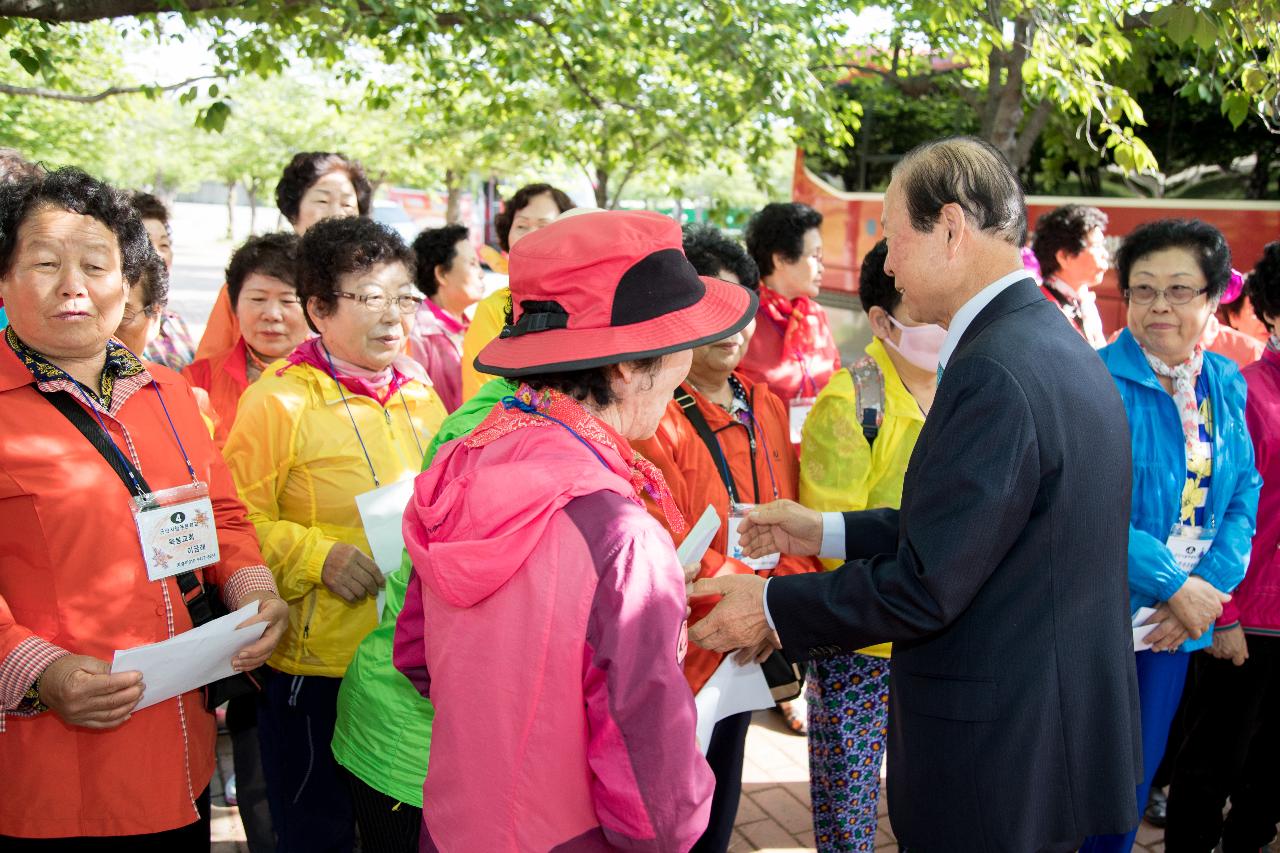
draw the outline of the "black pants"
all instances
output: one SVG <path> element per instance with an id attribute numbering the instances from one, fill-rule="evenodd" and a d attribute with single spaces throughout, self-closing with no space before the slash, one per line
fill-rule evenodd
<path id="1" fill-rule="evenodd" d="M 262 762 L 257 723 L 258 696 L 243 696 L 229 701 L 227 711 L 227 728 L 232 741 L 234 774 L 236 782 L 237 808 L 243 824 L 250 853 L 275 853 L 276 841 L 272 826 Z"/>
<path id="2" fill-rule="evenodd" d="M 31 839 L 0 836 L 0 851 L 7 853 L 126 853 L 210 853 L 210 793 L 207 787 L 196 801 L 200 819 L 188 825 L 177 829 L 144 835 Z"/>
<path id="3" fill-rule="evenodd" d="M 353 802 L 356 822 L 359 829 L 362 853 L 418 853 L 422 816 L 421 809 L 388 796 L 372 787 L 339 764 L 339 772 L 347 786 Z"/>
<path id="4" fill-rule="evenodd" d="M 1186 738 L 1175 762 L 1169 796 L 1165 849 L 1170 853 L 1210 851 L 1221 838 L 1224 852 L 1255 851 L 1272 841 L 1280 814 L 1280 718 L 1280 637 L 1247 636 L 1249 658 L 1242 667 L 1198 651 L 1193 656 L 1186 715 Z M 1224 821 L 1221 813 L 1229 797 L 1232 808 Z"/>
<path id="5" fill-rule="evenodd" d="M 340 679 L 318 676 L 295 676 L 272 670 L 259 697 L 258 726 L 263 768 L 272 823 L 277 837 L 277 853 L 352 853 L 355 845 L 355 823 L 350 795 L 339 774 L 331 749 Z"/>
<path id="6" fill-rule="evenodd" d="M 690 853 L 724 853 L 729 846 L 740 799 L 746 738 L 752 715 L 749 711 L 724 718 L 714 726 L 705 756 L 716 780 L 707 828 L 692 849 Z"/>

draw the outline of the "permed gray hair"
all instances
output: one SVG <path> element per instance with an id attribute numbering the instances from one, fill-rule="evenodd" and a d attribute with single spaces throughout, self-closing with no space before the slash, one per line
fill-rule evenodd
<path id="1" fill-rule="evenodd" d="M 1022 188 L 1015 172 L 998 149 L 983 140 L 969 136 L 956 136 L 924 143 L 909 151 L 894 167 L 891 178 L 900 183 L 912 226 L 917 231 L 928 232 L 936 225 L 943 205 L 957 203 L 978 230 L 990 233 L 1019 248 L 1026 242 L 1028 226 L 1027 212 Z"/>

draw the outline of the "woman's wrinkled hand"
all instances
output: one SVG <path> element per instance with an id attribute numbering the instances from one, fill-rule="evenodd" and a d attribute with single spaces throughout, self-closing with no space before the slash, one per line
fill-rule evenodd
<path id="1" fill-rule="evenodd" d="M 1170 652 L 1175 651 L 1189 638 L 1189 634 L 1185 626 L 1172 611 L 1167 603 L 1161 603 L 1144 624 L 1157 626 L 1147 635 L 1146 640 L 1155 652 Z"/>
<path id="2" fill-rule="evenodd" d="M 94 729 L 113 729 L 127 721 L 144 692 L 141 672 L 133 671 L 112 674 L 110 664 L 104 660 L 84 655 L 70 654 L 57 659 L 44 670 L 39 679 L 39 699 L 67 724 Z"/>
<path id="3" fill-rule="evenodd" d="M 326 588 L 349 603 L 355 603 L 369 596 L 375 596 L 385 584 L 385 578 L 372 559 L 351 544 L 339 542 L 333 545 L 322 567 L 321 578 Z"/>
<path id="4" fill-rule="evenodd" d="M 1207 651 L 1216 658 L 1230 660 L 1237 666 L 1241 666 L 1248 658 L 1248 650 L 1247 641 L 1242 627 L 1238 624 L 1230 628 L 1224 629 L 1215 629 L 1211 646 Z"/>
<path id="5" fill-rule="evenodd" d="M 1167 602 L 1174 615 L 1183 623 L 1192 639 L 1199 639 L 1221 615 L 1224 604 L 1230 600 L 1231 596 L 1219 591 L 1202 578 L 1193 575 L 1188 577 L 1179 589 Z"/>
<path id="6" fill-rule="evenodd" d="M 274 593 L 266 592 L 257 592 L 246 595 L 238 604 L 237 610 L 256 599 L 259 603 L 257 614 L 236 627 L 238 628 L 261 622 L 267 622 L 267 628 L 258 640 L 236 653 L 232 660 L 232 666 L 237 671 L 247 671 L 252 670 L 264 664 L 270 656 L 283 635 L 287 626 L 289 609 L 287 603 Z"/>

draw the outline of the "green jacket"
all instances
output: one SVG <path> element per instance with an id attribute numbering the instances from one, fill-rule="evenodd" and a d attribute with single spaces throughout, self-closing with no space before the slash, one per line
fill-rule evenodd
<path id="1" fill-rule="evenodd" d="M 375 790 L 421 809 L 434 709 L 393 666 L 392 649 L 397 617 L 403 606 L 412 567 L 406 552 L 399 569 L 387 577 L 385 605 L 378 625 L 360 643 L 341 683 L 332 749 L 336 761 Z M 427 449 L 422 468 L 426 470 L 442 444 L 469 433 L 485 418 L 496 403 L 513 391 L 514 386 L 504 380 L 492 380 L 444 421 Z"/>

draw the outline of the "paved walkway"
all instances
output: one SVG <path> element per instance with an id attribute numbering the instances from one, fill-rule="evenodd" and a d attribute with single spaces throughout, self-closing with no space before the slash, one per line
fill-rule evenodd
<path id="1" fill-rule="evenodd" d="M 734 853 L 749 851 L 814 851 L 814 836 L 811 823 L 806 739 L 789 732 L 778 713 L 758 711 L 749 730 L 743 776 L 743 793 L 730 850 Z M 213 853 L 248 853 L 237 811 L 222 804 L 222 782 L 231 771 L 230 741 L 224 734 L 219 741 L 219 770 L 212 783 L 213 807 Z M 1134 853 L 1164 853 L 1163 831 L 1143 823 L 1138 834 Z M 897 850 L 882 792 L 876 850 Z M 1272 850 L 1280 853 L 1280 845 L 1273 845 Z"/>

